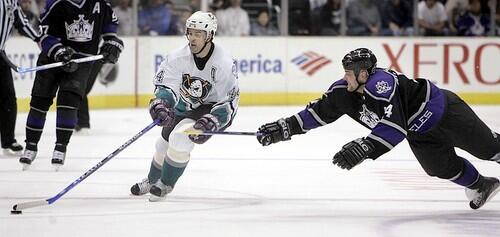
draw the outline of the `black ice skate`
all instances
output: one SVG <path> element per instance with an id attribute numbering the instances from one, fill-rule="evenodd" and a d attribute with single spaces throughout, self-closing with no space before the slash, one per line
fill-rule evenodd
<path id="1" fill-rule="evenodd" d="M 149 199 L 150 202 L 154 202 L 161 201 L 165 199 L 167 194 L 171 192 L 174 189 L 170 186 L 166 185 L 161 182 L 161 180 L 159 180 L 151 187 L 150 191 L 151 195 Z"/>
<path id="2" fill-rule="evenodd" d="M 19 156 L 21 155 L 23 150 L 23 146 L 19 144 L 16 142 L 15 142 L 10 145 L 10 146 L 3 148 L 3 154 L 9 156 Z"/>
<path id="3" fill-rule="evenodd" d="M 149 192 L 152 186 L 147 177 L 140 182 L 133 185 L 130 190 L 132 194 L 138 196 L 143 195 Z"/>
<path id="4" fill-rule="evenodd" d="M 23 171 L 28 169 L 32 163 L 35 159 L 37 154 L 37 151 L 29 150 L 30 149 L 25 149 L 23 155 L 20 157 L 19 162 L 23 165 L 22 169 Z"/>
<path id="5" fill-rule="evenodd" d="M 480 185 L 478 189 L 470 189 L 466 188 L 466 195 L 470 201 L 469 205 L 473 209 L 477 209 L 481 207 L 492 198 L 500 191 L 500 183 L 498 179 L 496 178 L 488 177 L 484 177 L 484 179 Z"/>
<path id="6" fill-rule="evenodd" d="M 55 171 L 58 171 L 61 166 L 64 165 L 65 158 L 66 154 L 65 152 L 61 152 L 61 151 L 54 150 L 53 155 L 51 161 L 51 162 L 54 167 Z"/>

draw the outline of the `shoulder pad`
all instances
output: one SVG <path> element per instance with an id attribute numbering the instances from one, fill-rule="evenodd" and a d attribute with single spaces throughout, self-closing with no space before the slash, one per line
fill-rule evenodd
<path id="1" fill-rule="evenodd" d="M 367 82 L 365 86 L 364 92 L 373 98 L 379 100 L 390 101 L 395 93 L 397 85 L 397 81 L 394 75 L 390 73 L 383 70 L 378 70 L 373 74 L 371 75 Z"/>
<path id="2" fill-rule="evenodd" d="M 334 89 L 343 88 L 347 88 L 347 81 L 343 79 L 342 79 L 335 81 L 328 89 L 328 91 L 332 91 Z"/>

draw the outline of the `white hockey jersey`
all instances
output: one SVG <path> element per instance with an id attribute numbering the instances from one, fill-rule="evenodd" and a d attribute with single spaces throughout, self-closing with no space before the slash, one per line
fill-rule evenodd
<path id="1" fill-rule="evenodd" d="M 212 54 L 202 70 L 198 69 L 194 61 L 193 55 L 187 45 L 169 53 L 161 65 L 153 80 L 155 87 L 155 96 L 165 100 L 175 108 L 177 114 L 181 116 L 187 112 L 195 109 L 204 104 L 214 104 L 210 113 L 218 118 L 221 127 L 224 127 L 231 122 L 235 115 L 238 107 L 239 99 L 239 93 L 237 69 L 235 62 L 220 46 L 215 45 Z"/>

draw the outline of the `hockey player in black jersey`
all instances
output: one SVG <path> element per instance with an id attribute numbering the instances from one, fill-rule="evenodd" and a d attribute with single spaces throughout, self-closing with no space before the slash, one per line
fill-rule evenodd
<path id="1" fill-rule="evenodd" d="M 67 64 L 60 68 L 37 72 L 31 94 L 30 109 L 26 124 L 26 148 L 19 161 L 23 164 L 23 169 L 27 169 L 36 157 L 38 149 L 37 145 L 40 139 L 45 122 L 46 114 L 57 92 L 56 142 L 51 162 L 57 168 L 65 163 L 66 149 L 77 120 L 77 109 L 84 94 L 92 65 L 92 63 L 75 64 L 69 60 L 99 53 L 104 56 L 103 61 L 109 63 L 116 63 L 123 48 L 123 44 L 116 34 L 118 20 L 109 4 L 102 0 L 48 0 L 44 10 L 40 17 L 40 27 L 42 32 L 41 43 L 42 49 L 36 65 L 41 65 L 61 61 Z M 103 45 L 99 48 L 100 39 L 104 41 Z"/>
<path id="2" fill-rule="evenodd" d="M 419 162 L 428 175 L 448 180 L 465 187 L 471 209 L 480 208 L 500 190 L 499 179 L 481 175 L 470 162 L 455 153 L 455 147 L 460 148 L 481 159 L 500 162 L 500 135 L 487 127 L 464 101 L 451 91 L 440 89 L 427 79 L 412 79 L 388 69 L 376 68 L 376 56 L 367 48 L 360 48 L 346 54 L 342 61 L 345 72 L 344 78 L 333 83 L 325 94 L 319 99 L 310 103 L 305 109 L 294 115 L 262 126 L 258 130 L 261 134 L 257 138 L 260 143 L 265 146 L 281 141 L 290 140 L 293 135 L 302 134 L 310 130 L 333 122 L 345 114 L 372 131 L 367 137 L 357 139 L 344 145 L 340 151 L 333 156 L 333 163 L 343 169 L 349 170 L 366 159 L 376 159 L 390 150 L 404 139 L 408 140 L 411 149 Z"/>

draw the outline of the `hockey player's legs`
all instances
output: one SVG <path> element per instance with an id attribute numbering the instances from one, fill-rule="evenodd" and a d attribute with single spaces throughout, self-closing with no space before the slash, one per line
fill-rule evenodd
<path id="1" fill-rule="evenodd" d="M 411 149 L 418 161 L 426 173 L 430 176 L 437 177 L 443 179 L 451 179 L 461 172 L 463 165 L 463 160 L 459 157 L 457 155 L 452 145 L 447 142 L 443 134 L 436 130 L 433 130 L 423 135 L 419 134 L 408 134 L 408 141 Z"/>
<path id="2" fill-rule="evenodd" d="M 163 156 L 164 160 L 162 166 L 160 179 L 152 186 L 150 192 L 152 195 L 149 201 L 158 201 L 164 199 L 167 194 L 172 191 L 177 181 L 183 173 L 190 159 L 190 153 L 194 147 L 194 143 L 190 140 L 186 134 L 182 133 L 172 132 L 188 123 L 194 123 L 195 120 L 188 118 L 184 118 L 171 128 L 164 128 L 162 132 L 162 140 L 168 135 L 168 148 Z"/>
<path id="3" fill-rule="evenodd" d="M 6 63 L 3 58 L 0 58 L 0 126 L 1 144 L 2 148 L 7 148 L 16 142 L 14 136 L 15 125 L 17 114 L 17 107 L 15 91 L 13 83 L 12 73 L 10 67 Z"/>
<path id="4" fill-rule="evenodd" d="M 185 117 L 176 117 L 174 121 L 171 125 L 167 127 L 163 127 L 161 135 L 157 140 L 155 146 L 155 151 L 148 175 L 148 177 L 144 179 L 140 182 L 135 184 L 131 187 L 131 193 L 134 195 L 141 195 L 145 194 L 149 192 L 152 185 L 156 183 L 160 178 L 162 174 L 163 165 L 167 156 L 167 152 L 169 148 L 169 144 L 168 140 L 170 135 L 174 129 Z"/>
<path id="5" fill-rule="evenodd" d="M 466 103 L 455 94 L 450 92 L 446 92 L 448 99 L 448 111 L 441 126 L 447 134 L 455 147 L 458 147 L 466 151 L 480 159 L 487 160 L 493 160 L 500 159 L 500 136 L 489 128 L 474 112 Z"/>
<path id="6" fill-rule="evenodd" d="M 36 157 L 38 149 L 37 145 L 42 134 L 45 123 L 47 112 L 52 104 L 58 88 L 58 80 L 57 78 L 58 70 L 46 70 L 37 72 L 35 78 L 31 94 L 30 107 L 26 123 L 26 147 L 23 155 L 21 156 L 19 161 L 23 164 L 23 169 L 27 169 L 32 162 Z M 41 65 L 49 63 L 47 57 L 41 54 L 36 65 Z"/>
<path id="7" fill-rule="evenodd" d="M 467 197 L 470 201 L 469 206 L 474 209 L 480 208 L 500 190 L 500 184 L 497 178 L 483 177 L 469 161 L 457 155 L 453 146 L 448 141 L 446 133 L 441 129 L 437 128 L 423 135 L 419 134 L 410 134 L 408 140 L 411 148 L 417 159 L 427 174 L 451 181 L 461 186 L 465 187 Z"/>

